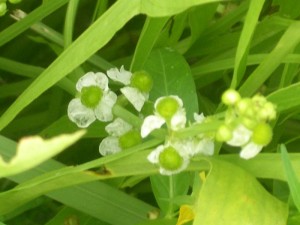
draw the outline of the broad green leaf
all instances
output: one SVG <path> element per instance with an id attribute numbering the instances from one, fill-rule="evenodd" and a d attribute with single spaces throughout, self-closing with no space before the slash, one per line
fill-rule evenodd
<path id="1" fill-rule="evenodd" d="M 5 177 L 14 175 L 23 172 L 36 166 L 64 150 L 66 148 L 78 140 L 84 135 L 85 131 L 79 131 L 73 134 L 66 134 L 55 137 L 48 140 L 45 140 L 38 136 L 26 137 L 20 140 L 17 146 L 17 150 L 16 154 L 9 162 L 5 162 L 0 155 L 0 177 Z"/>
<path id="2" fill-rule="evenodd" d="M 250 1 L 249 9 L 246 16 L 242 32 L 239 41 L 236 54 L 234 72 L 233 77 L 231 83 L 231 88 L 236 88 L 243 77 L 246 67 L 246 63 L 252 37 L 254 33 L 259 17 L 261 11 L 264 4 L 264 0 L 259 0 L 257 1 Z"/>
<path id="3" fill-rule="evenodd" d="M 176 197 L 184 195 L 186 195 L 189 187 L 190 179 L 189 174 L 187 173 L 179 173 L 181 174 L 177 174 L 170 176 L 166 176 L 158 175 L 150 176 L 150 178 L 152 189 L 159 207 L 164 215 L 172 215 L 173 212 L 179 208 L 179 206 L 175 201 Z"/>
<path id="4" fill-rule="evenodd" d="M 222 224 L 227 225 L 254 224 L 267 225 L 285 225 L 287 220 L 288 211 L 287 205 L 277 199 L 267 192 L 255 178 L 244 170 L 238 167 L 223 161 L 216 161 L 211 164 L 213 165 L 200 190 L 196 205 L 194 207 L 195 217 L 193 225 L 197 225 L 201 224 L 210 225 Z"/>
<path id="5" fill-rule="evenodd" d="M 240 88 L 240 94 L 249 96 L 253 94 L 272 74 L 276 68 L 280 65 L 283 60 L 287 55 L 287 54 L 291 53 L 300 41 L 300 31 L 299 33 L 300 25 L 300 21 L 296 21 L 290 25 L 279 41 L 276 46 L 273 50 L 261 63 L 244 83 Z"/>
<path id="6" fill-rule="evenodd" d="M 113 37 L 115 33 L 125 25 L 131 18 L 140 13 L 144 13 L 153 17 L 157 17 L 170 16 L 183 11 L 190 7 L 211 2 L 215 2 L 215 0 L 188 0 L 190 1 L 172 0 L 165 1 L 155 0 L 150 1 L 146 0 L 133 1 L 120 0 L 113 5 L 99 18 L 80 36 L 45 70 L 19 97 L 6 111 L 0 118 L 0 131 L 11 122 L 21 110 L 22 110 L 45 91 L 72 71 L 90 57 L 101 48 Z"/>
<path id="7" fill-rule="evenodd" d="M 153 88 L 150 93 L 150 97 L 149 98 L 153 101 L 162 96 L 173 95 L 178 95 L 182 99 L 187 112 L 187 116 L 190 120 L 193 116 L 193 112 L 198 112 L 198 103 L 195 85 L 193 80 L 189 66 L 184 57 L 174 50 L 167 48 L 159 49 L 152 52 L 149 57 L 145 64 L 144 70 L 148 71 L 153 78 Z"/>
<path id="8" fill-rule="evenodd" d="M 289 187 L 291 195 L 296 206 L 298 210 L 299 213 L 300 211 L 300 184 L 298 180 L 289 158 L 286 148 L 284 145 L 280 145 L 281 155 L 283 163 L 284 169 Z"/>
<path id="9" fill-rule="evenodd" d="M 277 106 L 276 110 L 279 112 L 283 112 L 285 111 L 292 110 L 299 107 L 300 105 L 300 98 L 299 94 L 300 90 L 300 83 L 296 83 L 284 88 L 280 89 L 272 93 L 268 96 L 267 95 L 267 99 L 277 105 Z"/>
<path id="10" fill-rule="evenodd" d="M 176 223 L 176 219 L 154 219 L 156 220 L 152 220 L 145 222 L 137 224 L 138 225 L 175 225 Z"/>

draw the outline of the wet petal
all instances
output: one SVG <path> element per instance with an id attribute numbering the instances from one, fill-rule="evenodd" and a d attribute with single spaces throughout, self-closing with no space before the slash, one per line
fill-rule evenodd
<path id="1" fill-rule="evenodd" d="M 132 74 L 130 71 L 126 71 L 124 68 L 124 66 L 122 66 L 119 71 L 117 68 L 113 68 L 107 71 L 107 74 L 109 78 L 115 81 L 117 81 L 125 85 L 129 85 Z"/>
<path id="2" fill-rule="evenodd" d="M 117 137 L 114 137 L 110 136 L 103 139 L 99 146 L 99 150 L 100 154 L 104 156 L 114 154 L 121 151 L 121 149 L 119 145 L 119 141 Z"/>
<path id="3" fill-rule="evenodd" d="M 145 118 L 143 123 L 141 127 L 141 137 L 143 138 L 145 137 L 155 129 L 160 128 L 165 122 L 166 121 L 162 118 L 154 115 L 150 115 Z"/>
<path id="4" fill-rule="evenodd" d="M 156 147 L 148 156 L 147 158 L 150 163 L 155 164 L 159 163 L 159 154 L 163 151 L 165 147 L 164 145 L 159 145 L 161 146 Z"/>
<path id="5" fill-rule="evenodd" d="M 263 147 L 262 145 L 258 145 L 252 142 L 249 143 L 243 147 L 240 153 L 240 157 L 245 159 L 249 159 L 254 157 L 261 151 Z"/>
<path id="6" fill-rule="evenodd" d="M 145 101 L 148 99 L 148 95 L 145 95 L 138 90 L 138 89 L 131 87 L 125 87 L 121 89 L 121 91 L 128 100 L 134 107 L 139 113 L 143 106 Z"/>
<path id="7" fill-rule="evenodd" d="M 105 91 L 108 90 L 108 80 L 107 76 L 103 73 L 99 72 L 97 73 L 91 72 L 89 72 L 87 73 L 79 79 L 76 85 L 76 89 L 80 92 L 83 86 L 84 87 L 93 86 L 97 86 L 101 88 L 101 89 Z"/>
<path id="8" fill-rule="evenodd" d="M 174 130 L 178 130 L 184 128 L 186 123 L 186 114 L 184 109 L 182 108 L 172 117 L 171 122 L 171 129 Z"/>
<path id="9" fill-rule="evenodd" d="M 233 134 L 233 135 L 232 139 L 226 142 L 228 144 L 232 146 L 240 146 L 244 145 L 250 140 L 252 133 L 252 131 L 248 130 L 245 126 L 241 125 L 238 126 L 238 127 L 234 129 Z"/>
<path id="10" fill-rule="evenodd" d="M 81 103 L 80 99 L 76 98 L 72 100 L 71 100 L 68 106 L 68 116 L 71 121 L 77 124 L 77 126 L 81 128 L 85 128 L 89 126 L 92 122 L 94 122 L 96 118 L 94 113 L 93 110 L 86 107 Z"/>
<path id="11" fill-rule="evenodd" d="M 205 117 L 203 113 L 200 114 L 194 113 L 194 119 L 196 123 L 202 123 L 205 119 Z"/>
<path id="12" fill-rule="evenodd" d="M 116 118 L 114 121 L 106 126 L 105 129 L 107 132 L 109 134 L 116 137 L 120 137 L 122 135 L 126 133 L 132 129 L 132 126 L 128 123 L 122 119 L 120 118 Z"/>
<path id="13" fill-rule="evenodd" d="M 207 138 L 205 138 L 201 140 L 196 143 L 195 147 L 194 154 L 198 154 L 199 153 L 205 155 L 209 155 L 207 156 L 213 155 L 214 151 L 214 142 L 211 140 Z"/>
<path id="14" fill-rule="evenodd" d="M 113 119 L 112 108 L 115 104 L 117 99 L 117 95 L 113 92 L 111 91 L 105 92 L 99 104 L 96 108 L 95 111 L 95 115 L 98 120 L 105 122 L 110 121 Z"/>

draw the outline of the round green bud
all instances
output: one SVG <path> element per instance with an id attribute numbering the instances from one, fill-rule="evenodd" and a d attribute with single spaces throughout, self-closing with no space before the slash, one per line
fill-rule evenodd
<path id="1" fill-rule="evenodd" d="M 162 151 L 159 156 L 159 164 L 165 169 L 172 171 L 178 169 L 182 166 L 183 162 L 183 158 L 180 155 L 173 147 L 169 146 Z"/>
<path id="2" fill-rule="evenodd" d="M 244 126 L 250 130 L 253 130 L 257 125 L 257 121 L 251 118 L 246 117 L 242 117 L 242 120 L 241 121 Z"/>
<path id="3" fill-rule="evenodd" d="M 146 92 L 148 93 L 152 89 L 153 83 L 152 77 L 146 72 L 144 71 L 140 71 L 133 73 L 133 74 L 131 78 L 131 85 L 136 88 L 140 90 L 142 92 Z"/>
<path id="4" fill-rule="evenodd" d="M 23 0 L 9 0 L 10 3 L 15 4 L 19 3 Z"/>
<path id="5" fill-rule="evenodd" d="M 83 87 L 81 90 L 81 103 L 85 106 L 89 108 L 95 108 L 99 103 L 103 95 L 103 92 L 99 87 L 95 86 L 91 86 L 87 87 Z"/>
<path id="6" fill-rule="evenodd" d="M 236 107 L 237 112 L 240 116 L 244 116 L 251 117 L 255 116 L 255 112 L 252 100 L 249 98 L 245 98 L 241 99 L 237 104 Z"/>
<path id="7" fill-rule="evenodd" d="M 233 89 L 229 89 L 227 90 L 223 93 L 223 94 L 221 98 L 223 103 L 226 105 L 235 105 L 241 98 L 240 94 L 235 90 Z"/>
<path id="8" fill-rule="evenodd" d="M 231 140 L 233 135 L 232 136 L 232 131 L 227 125 L 223 124 L 224 125 L 221 125 L 218 129 L 216 133 L 216 140 L 220 142 L 225 142 Z"/>
<path id="9" fill-rule="evenodd" d="M 168 119 L 172 118 L 175 113 L 179 110 L 180 106 L 176 99 L 172 97 L 166 97 L 162 99 L 161 99 L 156 106 L 156 110 L 163 118 Z"/>
<path id="10" fill-rule="evenodd" d="M 135 130 L 131 130 L 119 137 L 119 146 L 123 149 L 129 148 L 136 145 L 141 143 L 142 141 L 142 139 L 139 132 Z"/>
<path id="11" fill-rule="evenodd" d="M 252 136 L 252 141 L 256 144 L 265 146 L 265 145 L 269 144 L 272 139 L 273 134 L 272 129 L 270 125 L 266 123 L 260 123 L 254 128 Z"/>
<path id="12" fill-rule="evenodd" d="M 7 6 L 5 2 L 0 2 L 0 16 L 6 15 L 5 14 L 7 11 Z"/>

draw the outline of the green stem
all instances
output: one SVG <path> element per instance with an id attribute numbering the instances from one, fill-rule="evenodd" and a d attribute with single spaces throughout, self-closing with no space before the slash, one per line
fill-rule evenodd
<path id="1" fill-rule="evenodd" d="M 174 183 L 173 179 L 173 175 L 169 176 L 169 202 L 168 211 L 166 215 L 166 218 L 172 218 L 172 214 L 174 210 L 173 206 L 174 206 L 173 202 L 174 194 L 174 188 L 173 183 Z"/>

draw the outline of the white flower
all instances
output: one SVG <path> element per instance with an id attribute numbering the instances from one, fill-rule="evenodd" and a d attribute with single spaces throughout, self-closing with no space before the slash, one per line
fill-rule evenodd
<path id="1" fill-rule="evenodd" d="M 97 73 L 89 72 L 79 79 L 76 85 L 77 92 L 80 92 L 81 96 L 70 101 L 68 108 L 68 116 L 70 120 L 77 124 L 78 127 L 85 128 L 89 126 L 93 122 L 97 119 L 104 122 L 109 121 L 113 119 L 112 108 L 116 102 L 117 96 L 114 92 L 110 91 L 108 87 L 108 79 L 104 73 Z M 85 97 L 84 93 L 88 93 Z M 82 102 L 86 102 L 85 104 Z"/>
<path id="2" fill-rule="evenodd" d="M 252 142 L 249 142 L 249 143 L 242 147 L 241 151 L 240 152 L 240 157 L 245 159 L 249 159 L 254 157 L 262 150 L 263 146 L 261 145 L 256 144 Z"/>
<path id="3" fill-rule="evenodd" d="M 147 101 L 149 97 L 149 93 L 143 92 L 138 89 L 138 88 L 130 86 L 131 82 L 132 74 L 130 71 L 126 71 L 123 66 L 122 66 L 119 71 L 117 68 L 113 68 L 107 71 L 107 74 L 109 78 L 113 80 L 121 83 L 125 85 L 126 86 L 120 89 L 121 92 L 128 100 L 134 107 L 137 111 L 141 111 L 142 108 L 145 102 L 146 101 Z"/>
<path id="4" fill-rule="evenodd" d="M 155 105 L 154 104 L 155 110 L 154 115 L 147 116 L 144 120 L 144 121 L 141 127 L 141 135 L 143 138 L 145 137 L 155 129 L 160 128 L 163 124 L 167 123 L 170 129 L 175 131 L 185 127 L 186 121 L 186 115 L 182 100 L 177 96 L 176 96 L 170 95 L 172 96 L 161 97 L 156 100 Z M 167 101 L 169 100 L 173 101 L 170 103 Z"/>
<path id="5" fill-rule="evenodd" d="M 252 131 L 248 129 L 244 126 L 243 125 L 239 125 L 234 129 L 233 133 L 233 137 L 230 140 L 226 142 L 228 145 L 235 146 L 242 146 L 249 142 L 250 139 L 252 135 Z"/>
<path id="6" fill-rule="evenodd" d="M 214 151 L 214 143 L 211 139 L 207 138 L 203 138 L 193 137 L 195 138 L 182 139 L 174 140 L 173 138 L 172 143 L 172 144 L 176 149 L 180 150 L 181 153 L 186 155 L 190 157 L 192 157 L 198 154 L 200 154 L 209 156 L 213 155 Z"/>
<path id="7" fill-rule="evenodd" d="M 132 129 L 132 126 L 125 121 L 120 118 L 116 118 L 114 121 L 106 126 L 105 129 L 110 136 L 107 137 L 103 139 L 99 146 L 99 150 L 100 154 L 104 156 L 112 154 L 114 154 L 121 151 L 122 148 L 120 147 L 119 142 L 119 137 L 126 133 Z"/>
<path id="8" fill-rule="evenodd" d="M 169 143 L 169 144 L 164 145 L 160 145 L 153 150 L 148 156 L 147 158 L 151 163 L 160 165 L 159 166 L 159 170 L 160 174 L 165 175 L 169 175 L 176 174 L 186 169 L 189 163 L 189 157 L 185 154 L 180 153 L 176 148 Z M 177 154 L 178 159 L 175 159 L 175 162 L 172 160 L 165 162 L 161 162 L 160 155 L 169 147 L 171 147 Z M 173 166 L 172 163 L 175 163 L 177 166 L 178 160 L 180 160 L 180 165 L 176 168 L 173 170 L 166 168 L 169 167 L 171 168 Z"/>

